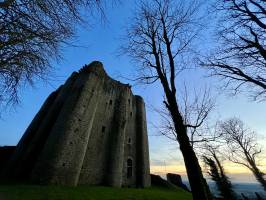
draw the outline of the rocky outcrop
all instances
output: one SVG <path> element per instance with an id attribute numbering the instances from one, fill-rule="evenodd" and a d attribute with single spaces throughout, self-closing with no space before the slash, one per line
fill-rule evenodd
<path id="1" fill-rule="evenodd" d="M 162 187 L 171 188 L 175 188 L 175 186 L 167 181 L 168 180 L 163 179 L 161 176 L 153 174 L 149 175 L 151 176 L 151 185 L 154 186 Z"/>
<path id="2" fill-rule="evenodd" d="M 180 175 L 179 174 L 167 173 L 166 178 L 167 176 L 167 181 L 172 184 L 182 188 L 185 190 L 190 192 L 190 191 L 186 185 L 182 182 L 182 179 Z"/>
<path id="3" fill-rule="evenodd" d="M 151 174 L 151 185 L 153 186 L 169 188 L 176 188 L 178 187 L 183 189 L 189 192 L 191 191 L 187 188 L 187 187 L 182 181 L 181 176 L 177 174 L 168 173 L 167 176 L 167 180 L 163 179 L 161 176 L 157 175 Z"/>

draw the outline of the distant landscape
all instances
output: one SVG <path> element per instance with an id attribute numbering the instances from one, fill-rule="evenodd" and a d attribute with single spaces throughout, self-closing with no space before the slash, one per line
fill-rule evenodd
<path id="1" fill-rule="evenodd" d="M 266 193 L 260 185 L 261 184 L 255 183 L 237 183 L 233 182 L 233 188 L 238 195 L 242 195 L 240 194 L 243 193 L 247 196 L 252 198 L 256 197 L 255 196 L 254 192 L 258 192 L 260 194 L 265 198 L 266 198 Z M 217 190 L 216 186 L 214 182 L 209 182 L 209 185 L 212 192 L 217 195 L 219 194 Z"/>
<path id="2" fill-rule="evenodd" d="M 249 183 L 237 182 L 233 182 L 233 188 L 238 195 L 242 195 L 240 194 L 243 193 L 247 196 L 251 198 L 255 198 L 255 196 L 254 192 L 258 192 L 260 195 L 266 199 L 266 193 L 263 189 L 259 183 Z M 208 183 L 211 190 L 213 194 L 217 195 L 217 196 L 219 195 L 219 191 L 218 191 L 216 186 L 214 182 L 213 181 L 209 181 Z M 187 181 L 183 181 L 183 183 L 187 185 L 189 188 L 189 182 Z"/>

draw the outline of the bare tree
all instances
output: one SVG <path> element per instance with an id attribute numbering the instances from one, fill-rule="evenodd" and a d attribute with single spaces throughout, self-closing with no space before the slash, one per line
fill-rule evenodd
<path id="1" fill-rule="evenodd" d="M 233 187 L 229 179 L 225 173 L 221 160 L 221 156 L 219 156 L 219 146 L 211 146 L 210 144 L 206 143 L 205 147 L 206 151 L 204 152 L 203 159 L 204 163 L 207 165 L 208 169 L 208 173 L 211 178 L 216 184 L 221 196 L 223 197 L 223 199 L 229 200 L 233 200 L 237 199 L 236 196 L 235 192 L 233 191 Z"/>
<path id="2" fill-rule="evenodd" d="M 184 120 L 184 124 L 185 124 L 187 128 L 187 132 L 192 148 L 194 149 L 198 148 L 201 149 L 202 147 L 201 143 L 205 143 L 217 140 L 221 136 L 219 132 L 214 131 L 210 131 L 209 123 L 207 123 L 209 115 L 212 110 L 215 106 L 215 101 L 211 94 L 209 89 L 194 89 L 194 92 L 188 92 L 187 86 L 185 84 L 182 93 L 180 90 L 179 100 L 179 104 L 180 112 Z M 164 108 L 156 108 L 156 107 L 152 109 L 160 116 L 161 122 L 154 123 L 153 125 L 158 133 L 165 136 L 173 141 L 177 141 L 177 133 L 175 130 L 174 124 L 172 120 L 171 116 L 167 108 L 163 107 Z"/>
<path id="3" fill-rule="evenodd" d="M 216 51 L 204 61 L 200 64 L 209 67 L 212 75 L 220 77 L 225 80 L 225 86 L 233 89 L 234 93 L 238 93 L 242 88 L 250 94 L 256 100 L 264 100 L 266 96 L 266 20 L 266 4 L 264 0 L 224 0 L 220 1 L 217 1 L 216 9 L 222 17 L 218 24 L 217 33 L 218 38 L 217 39 L 219 46 L 218 50 Z"/>
<path id="4" fill-rule="evenodd" d="M 43 1 L 35 0 L 5 0 L 0 2 L 0 92 L 0 102 L 13 103 L 17 103 L 19 99 L 18 96 L 18 88 L 23 85 L 33 82 L 34 78 L 45 78 L 45 75 L 51 68 L 50 60 L 59 58 L 60 54 L 60 45 L 63 43 L 67 44 L 71 38 L 75 35 L 75 24 L 87 21 L 81 14 L 82 10 L 85 10 L 91 20 L 93 15 L 97 12 L 103 13 L 103 1 L 93 0 L 47 0 Z"/>
<path id="5" fill-rule="evenodd" d="M 163 102 L 171 118 L 171 122 L 174 128 L 175 137 L 179 144 L 180 149 L 183 155 L 189 181 L 194 199 L 202 200 L 211 199 L 209 189 L 203 175 L 196 155 L 193 149 L 188 136 L 188 127 L 193 127 L 200 126 L 200 119 L 197 124 L 187 124 L 181 112 L 178 102 L 176 84 L 178 74 L 186 67 L 183 62 L 192 50 L 194 40 L 197 36 L 199 27 L 198 20 L 199 5 L 195 1 L 191 1 L 187 4 L 183 1 L 178 1 L 174 3 L 170 0 L 157 0 L 150 2 L 141 2 L 127 33 L 126 43 L 122 50 L 134 59 L 139 65 L 137 81 L 138 80 L 146 84 L 150 84 L 159 80 L 163 88 L 165 97 Z"/>
<path id="6" fill-rule="evenodd" d="M 259 183 L 263 186 L 264 190 L 266 190 L 266 181 L 264 177 L 265 174 L 259 169 L 257 161 L 260 153 L 262 152 L 256 140 L 255 132 L 245 127 L 243 122 L 237 118 L 233 118 L 220 123 L 220 132 L 224 135 L 227 145 L 231 152 L 228 154 L 229 160 L 233 162 L 244 166 L 248 168 L 253 174 Z"/>

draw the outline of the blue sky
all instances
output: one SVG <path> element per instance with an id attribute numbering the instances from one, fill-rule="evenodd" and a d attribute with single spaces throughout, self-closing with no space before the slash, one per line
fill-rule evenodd
<path id="1" fill-rule="evenodd" d="M 92 19 L 89 29 L 81 26 L 77 26 L 77 36 L 72 44 L 80 47 L 66 47 L 62 48 L 62 61 L 53 64 L 56 69 L 52 73 L 50 82 L 37 82 L 33 89 L 28 87 L 21 92 L 21 103 L 14 112 L 5 113 L 2 120 L 0 120 L 0 145 L 16 145 L 23 133 L 42 104 L 47 96 L 61 84 L 62 84 L 72 72 L 95 60 L 99 60 L 103 63 L 108 74 L 112 77 L 120 80 L 125 83 L 131 82 L 121 77 L 127 77 L 132 75 L 136 66 L 130 60 L 128 56 L 117 56 L 117 50 L 121 43 L 120 37 L 124 34 L 124 28 L 129 21 L 135 2 L 130 0 L 120 5 L 112 7 L 108 7 L 106 15 L 108 21 L 103 23 L 98 19 Z M 247 96 L 240 95 L 233 97 L 227 94 L 217 93 L 218 80 L 207 78 L 204 70 L 195 69 L 184 73 L 180 78 L 180 82 L 185 81 L 191 87 L 202 85 L 206 85 L 213 89 L 213 93 L 217 95 L 217 106 L 213 113 L 214 118 L 223 119 L 234 116 L 240 117 L 245 122 L 253 129 L 257 131 L 261 136 L 261 144 L 266 144 L 262 137 L 266 137 L 266 106 L 265 102 L 254 102 L 248 99 Z M 151 165 L 153 171 L 162 173 L 167 171 L 172 171 L 183 174 L 184 172 L 182 157 L 179 152 L 177 144 L 169 140 L 162 136 L 157 136 L 150 124 L 153 123 L 159 123 L 159 120 L 152 111 L 151 106 L 161 106 L 162 98 L 162 90 L 159 84 L 149 86 L 139 85 L 133 87 L 133 92 L 144 97 L 146 104 L 149 133 Z M 204 35 L 207 39 L 212 36 L 208 35 Z M 243 173 L 247 173 L 244 169 Z"/>

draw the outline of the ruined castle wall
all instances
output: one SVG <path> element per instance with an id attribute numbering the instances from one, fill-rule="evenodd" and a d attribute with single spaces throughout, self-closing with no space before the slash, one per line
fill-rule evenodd
<path id="1" fill-rule="evenodd" d="M 69 79 L 66 82 L 63 87 L 60 87 L 57 91 L 52 93 L 47 99 L 40 110 L 35 117 L 28 128 L 20 141 L 17 146 L 14 154 L 8 163 L 7 162 L 6 168 L 3 172 L 3 176 L 9 179 L 14 179 L 23 181 L 27 180 L 32 169 L 44 145 L 52 127 L 63 104 L 64 100 L 68 97 L 67 92 L 72 85 L 76 78 L 76 73 L 73 73 Z"/>
<path id="2" fill-rule="evenodd" d="M 108 161 L 108 157 L 110 149 L 109 141 L 111 136 L 111 128 L 113 117 L 115 114 L 115 109 L 114 102 L 118 99 L 118 94 L 116 89 L 116 85 L 110 79 L 105 79 L 103 87 L 99 89 L 101 94 L 98 100 L 100 106 L 98 106 L 93 125 L 91 132 L 91 134 L 87 148 L 81 171 L 79 180 L 79 184 L 89 184 L 94 185 L 101 184 L 105 184 L 106 180 L 105 179 L 106 170 L 109 168 Z"/>
<path id="3" fill-rule="evenodd" d="M 128 123 L 126 132 L 126 136 L 124 144 L 124 151 L 123 170 L 123 186 L 129 187 L 133 187 L 136 186 L 136 137 L 136 110 L 136 105 L 135 96 L 133 95 L 132 94 L 128 100 L 129 113 L 128 118 L 129 116 Z M 128 166 L 128 160 L 131 159 L 132 163 L 132 173 L 130 176 L 128 173 Z"/>
<path id="4" fill-rule="evenodd" d="M 25 133 L 17 145 L 14 152 L 12 157 L 7 162 L 1 174 L 1 178 L 4 179 L 8 178 L 8 179 L 12 180 L 13 179 L 23 179 L 22 174 L 24 174 L 24 177 L 25 176 L 29 175 L 21 172 L 24 172 L 23 168 L 26 169 L 23 165 L 22 158 L 26 159 L 25 155 L 28 149 L 27 147 L 30 145 L 34 138 L 35 134 L 48 111 L 50 106 L 54 101 L 58 92 L 53 92 L 46 100 L 37 114 L 32 121 L 30 125 L 25 132 Z M 27 161 L 29 166 L 31 161 Z"/>
<path id="5" fill-rule="evenodd" d="M 115 103 L 115 113 L 114 118 L 112 122 L 112 136 L 110 142 L 110 149 L 109 162 L 110 166 L 107 170 L 108 180 L 108 185 L 119 187 L 123 186 L 122 185 L 122 184 L 123 173 L 122 175 L 123 168 L 124 144 L 126 132 L 126 129 L 128 121 L 128 108 L 127 104 L 130 93 L 130 91 L 128 87 L 124 86 L 119 88 L 119 96 L 116 102 Z"/>
<path id="6" fill-rule="evenodd" d="M 35 167 L 32 177 L 39 182 L 70 185 L 76 185 L 78 181 L 79 175 L 85 154 L 95 113 L 97 109 L 98 101 L 98 86 L 103 83 L 97 80 L 97 76 L 92 73 L 89 76 L 85 75 L 81 75 L 75 82 L 71 95 L 66 101 L 64 106 L 61 111 L 48 139 L 45 148 L 41 154 L 40 158 Z"/>
<path id="7" fill-rule="evenodd" d="M 60 89 L 59 89 L 55 99 L 51 106 L 49 107 L 48 112 L 43 119 L 40 125 L 39 125 L 34 137 L 30 144 L 31 145 L 26 146 L 27 150 L 23 156 L 22 155 L 21 162 L 23 167 L 16 169 L 21 169 L 20 174 L 27 174 L 27 180 L 34 166 L 34 165 L 46 143 L 46 141 L 49 136 L 60 111 L 64 104 L 65 99 L 68 98 L 68 92 L 72 87 L 72 85 L 75 81 L 78 75 L 74 73 Z"/>
<path id="8" fill-rule="evenodd" d="M 74 185 L 80 184 L 101 185 L 107 185 L 119 187 L 124 186 L 149 186 L 149 166 L 148 143 L 146 121 L 144 103 L 141 98 L 132 94 L 129 85 L 123 84 L 110 78 L 105 72 L 100 62 L 94 62 L 88 66 L 86 66 L 78 73 L 73 73 L 63 86 L 58 89 L 55 93 L 52 93 L 36 116 L 20 141 L 16 151 L 12 157 L 10 164 L 10 174 L 26 175 L 25 180 L 29 180 L 36 183 L 49 184 Z M 130 161 L 130 167 L 128 161 Z"/>
<path id="9" fill-rule="evenodd" d="M 148 140 L 147 129 L 146 114 L 144 102 L 141 96 L 136 96 L 136 106 L 137 114 L 136 118 L 137 132 L 136 130 L 137 136 L 137 143 L 136 147 L 137 151 L 137 167 L 136 165 L 137 173 L 137 185 L 142 187 L 146 187 L 150 186 L 150 172 L 149 155 Z"/>
<path id="10" fill-rule="evenodd" d="M 14 146 L 0 146 L 0 172 L 2 169 L 11 157 L 14 152 L 15 152 L 15 148 L 17 147 Z"/>

